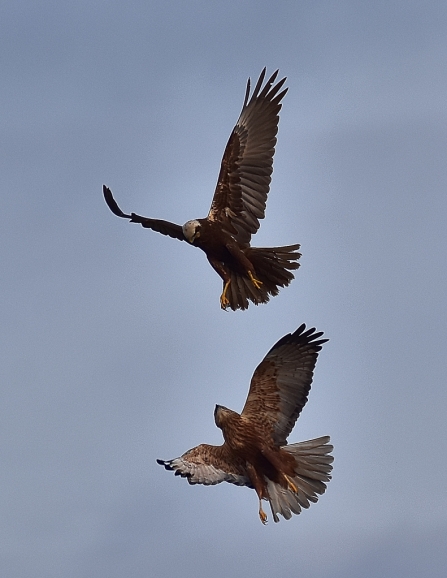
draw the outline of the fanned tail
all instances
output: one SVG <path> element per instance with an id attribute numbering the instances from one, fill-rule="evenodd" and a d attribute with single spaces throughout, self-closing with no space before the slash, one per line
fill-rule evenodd
<path id="1" fill-rule="evenodd" d="M 289 488 L 285 488 L 269 479 L 267 481 L 267 487 L 272 514 L 275 522 L 279 522 L 278 513 L 286 519 L 291 519 L 292 513 L 299 514 L 302 508 L 308 508 L 311 502 L 316 503 L 319 496 L 326 491 L 326 482 L 330 482 L 333 458 L 330 454 L 334 447 L 329 444 L 330 440 L 328 435 L 320 438 L 281 447 L 281 449 L 293 455 L 296 460 L 295 475 L 292 480 L 298 491 L 294 492 Z"/>
<path id="2" fill-rule="evenodd" d="M 248 277 L 235 271 L 231 271 L 231 282 L 227 294 L 231 310 L 247 309 L 250 301 L 257 305 L 268 302 L 271 296 L 276 296 L 280 288 L 287 286 L 295 278 L 291 271 L 299 267 L 298 259 L 302 256 L 298 251 L 300 244 L 290 245 L 290 246 L 267 248 L 260 248 L 248 247 L 243 251 L 254 267 L 256 279 L 262 283 L 258 289 Z"/>

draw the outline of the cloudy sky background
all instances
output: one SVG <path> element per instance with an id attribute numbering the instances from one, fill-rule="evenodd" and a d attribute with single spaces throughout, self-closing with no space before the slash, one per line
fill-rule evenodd
<path id="1" fill-rule="evenodd" d="M 1 237 L 0 420 L 0 572 L 9 578 L 151 577 L 304 576 L 308 578 L 444 577 L 446 564 L 447 498 L 445 348 L 446 344 L 447 8 L 445 1 L 190 1 L 8 1 L 0 6 L 1 120 L 0 145 Z M 333 479 L 320 502 L 290 521 L 260 525 L 255 492 L 225 484 L 214 487 L 192 486 L 156 465 L 155 458 L 172 459 L 200 442 L 221 443 L 212 416 L 215 402 L 241 411 L 253 370 L 276 340 L 304 322 L 321 330 L 330 338 L 319 358 L 309 402 L 291 436 L 292 442 L 330 433 L 335 447 Z M 228 314 L 219 309 L 221 282 L 199 250 L 113 217 L 102 199 L 101 186 L 108 183 L 123 209 L 180 223 L 207 215 L 224 147 L 242 106 L 247 76 L 255 79 L 264 66 L 288 76 L 267 215 L 254 242 L 259 246 L 301 243 L 303 255 L 296 280 L 268 304 Z"/>

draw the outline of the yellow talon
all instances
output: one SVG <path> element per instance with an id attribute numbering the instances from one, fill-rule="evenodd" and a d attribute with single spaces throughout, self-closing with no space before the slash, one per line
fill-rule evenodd
<path id="1" fill-rule="evenodd" d="M 226 293 L 231 281 L 232 280 L 230 280 L 226 282 L 222 293 L 220 299 L 221 308 L 224 309 L 226 309 L 230 303 L 227 297 L 226 298 Z"/>
<path id="2" fill-rule="evenodd" d="M 293 492 L 296 494 L 298 493 L 298 489 L 296 485 L 294 483 L 292 479 L 288 476 L 284 474 L 284 476 L 288 484 L 288 488 Z"/>
<path id="3" fill-rule="evenodd" d="M 250 279 L 256 288 L 259 289 L 262 285 L 263 283 L 254 277 L 251 271 L 248 271 L 248 274 Z"/>
<path id="4" fill-rule="evenodd" d="M 259 516 L 261 521 L 264 525 L 267 524 L 267 516 L 263 510 L 262 508 L 261 501 L 260 503 L 259 512 Z"/>

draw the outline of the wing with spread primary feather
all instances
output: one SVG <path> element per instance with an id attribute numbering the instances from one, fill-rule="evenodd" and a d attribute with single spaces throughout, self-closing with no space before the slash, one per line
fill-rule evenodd
<path id="1" fill-rule="evenodd" d="M 235 237 L 239 243 L 249 243 L 252 234 L 256 233 L 260 225 L 259 220 L 264 218 L 267 197 L 270 186 L 278 125 L 282 99 L 287 92 L 287 88 L 280 92 L 286 77 L 274 84 L 279 71 L 272 75 L 261 90 L 266 71 L 264 67 L 249 101 L 250 81 L 248 81 L 244 104 L 239 118 L 228 141 L 223 157 L 219 176 L 208 219 L 221 222 Z"/>
<path id="2" fill-rule="evenodd" d="M 270 436 L 277 445 L 281 446 L 287 444 L 287 438 L 307 400 L 313 378 L 313 374 L 319 351 L 327 339 L 319 339 L 324 333 L 316 332 L 315 328 L 307 329 L 303 323 L 294 333 L 285 336 L 275 344 L 256 369 L 253 375 L 248 396 L 241 415 L 251 420 L 266 436 Z"/>
<path id="3" fill-rule="evenodd" d="M 243 462 L 235 457 L 228 449 L 225 443 L 223 445 L 217 446 L 202 444 L 188 451 L 180 457 L 175 459 L 166 461 L 157 459 L 157 463 L 164 466 L 168 470 L 173 470 L 175 474 L 187 478 L 190 484 L 195 484 L 214 485 L 225 481 L 236 485 L 252 487 L 246 472 Z"/>
<path id="4" fill-rule="evenodd" d="M 184 241 L 185 239 L 181 226 L 167 221 L 157 219 L 153 219 L 141 216 L 134 213 L 126 214 L 120 209 L 114 198 L 110 189 L 105 185 L 103 185 L 103 192 L 104 198 L 110 210 L 118 217 L 129 219 L 131 222 L 140 224 L 145 228 L 149 228 L 164 235 Z"/>

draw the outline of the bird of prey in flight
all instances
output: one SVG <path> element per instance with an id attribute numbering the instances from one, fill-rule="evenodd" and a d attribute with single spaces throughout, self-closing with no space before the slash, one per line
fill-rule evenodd
<path id="1" fill-rule="evenodd" d="M 287 440 L 302 409 L 307 401 L 318 353 L 327 339 L 319 339 L 324 334 L 308 328 L 303 324 L 294 333 L 286 335 L 275 344 L 255 370 L 251 382 L 247 399 L 241 414 L 217 404 L 214 414 L 216 425 L 222 430 L 224 443 L 219 446 L 202 444 L 188 451 L 178 458 L 166 461 L 156 460 L 164 467 L 187 479 L 190 484 L 214 485 L 224 481 L 255 489 L 259 500 L 259 515 L 262 522 L 266 524 L 267 516 L 262 508 L 262 499 L 269 502 L 274 521 L 279 522 L 278 513 L 288 520 L 293 513 L 299 514 L 302 508 L 307 508 L 325 492 L 326 484 L 331 478 L 332 449 L 329 436 L 287 445 Z"/>
<path id="2" fill-rule="evenodd" d="M 288 285 L 294 277 L 290 271 L 299 268 L 299 244 L 268 248 L 255 248 L 250 245 L 251 237 L 260 227 L 259 221 L 264 218 L 267 198 L 270 186 L 281 102 L 287 90 L 282 88 L 286 78 L 276 82 L 278 70 L 264 83 L 266 69 L 264 68 L 250 97 L 250 78 L 248 81 L 242 111 L 226 146 L 211 207 L 206 218 L 190 220 L 182 226 L 166 221 L 144 217 L 134 213 L 126 214 L 120 209 L 108 187 L 104 185 L 103 192 L 106 203 L 114 214 L 163 234 L 192 244 L 205 252 L 209 262 L 223 280 L 223 289 L 220 299 L 222 309 L 246 309 L 250 301 L 256 304 L 268 302 L 269 298 L 278 294 L 280 288 Z"/>

